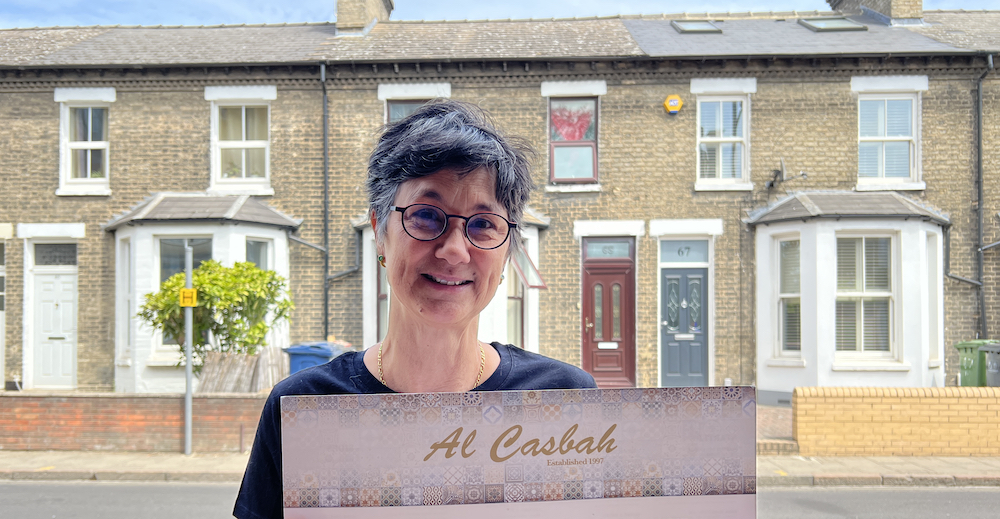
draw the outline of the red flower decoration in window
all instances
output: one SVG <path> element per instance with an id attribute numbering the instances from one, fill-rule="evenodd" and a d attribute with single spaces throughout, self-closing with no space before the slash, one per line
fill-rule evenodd
<path id="1" fill-rule="evenodd" d="M 551 120 L 554 130 L 562 140 L 573 141 L 582 140 L 586 134 L 592 123 L 593 115 L 591 111 L 585 108 L 574 110 L 564 107 L 560 107 L 551 109 Z"/>

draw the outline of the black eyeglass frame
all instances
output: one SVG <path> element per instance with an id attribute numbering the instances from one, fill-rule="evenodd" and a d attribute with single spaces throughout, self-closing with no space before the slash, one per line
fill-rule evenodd
<path id="1" fill-rule="evenodd" d="M 463 233 L 467 240 L 475 247 L 482 250 L 493 250 L 500 247 L 507 242 L 510 237 L 512 229 L 516 228 L 517 224 L 496 213 L 487 212 L 477 213 L 467 217 L 460 215 L 447 214 L 443 209 L 431 204 L 413 204 L 404 207 L 390 206 L 391 210 L 401 213 L 401 223 L 404 230 L 410 237 L 418 241 L 424 241 L 424 242 L 436 240 L 446 233 L 449 228 L 451 218 L 457 218 L 465 220 L 465 225 L 463 227 Z M 424 206 L 433 208 L 441 212 L 446 218 L 445 224 L 440 233 L 436 236 L 432 238 L 426 239 L 417 238 L 410 233 L 405 224 L 405 219 L 403 216 L 406 210 L 416 206 Z M 468 233 L 468 222 L 472 219 L 481 215 L 491 215 L 499 217 L 508 224 L 508 229 L 505 238 L 496 246 L 487 248 L 477 245 L 471 238 Z"/>

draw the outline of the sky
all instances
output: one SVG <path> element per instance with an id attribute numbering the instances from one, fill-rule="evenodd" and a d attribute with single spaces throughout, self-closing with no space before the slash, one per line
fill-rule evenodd
<path id="1" fill-rule="evenodd" d="M 181 0 L 159 1 L 124 0 L 0 0 L 0 28 L 107 25 L 196 25 L 323 22 L 335 20 L 335 0 L 297 0 L 277 2 L 273 0 Z M 651 14 L 691 12 L 803 11 L 828 10 L 826 0 L 505 0 L 501 2 L 474 0 L 396 0 L 391 20 L 456 20 L 589 17 L 622 14 Z M 924 9 L 964 9 L 969 10 L 1000 9 L 1000 0 L 924 0 Z"/>

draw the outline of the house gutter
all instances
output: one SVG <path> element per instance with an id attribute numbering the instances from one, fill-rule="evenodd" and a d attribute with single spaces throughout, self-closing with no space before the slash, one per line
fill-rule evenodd
<path id="1" fill-rule="evenodd" d="M 330 280 L 329 271 L 330 260 L 329 245 L 329 225 L 330 221 L 329 206 L 329 135 L 328 112 L 328 95 L 326 83 L 326 63 L 320 63 L 320 78 L 322 90 L 322 127 L 323 149 L 323 274 L 324 278 L 323 289 L 323 341 L 329 337 L 329 284 Z"/>
<path id="2" fill-rule="evenodd" d="M 294 242 L 299 243 L 319 251 L 325 254 L 327 253 L 327 250 L 321 246 L 312 243 L 302 239 L 292 234 L 290 230 L 285 232 L 288 239 Z"/>
<path id="3" fill-rule="evenodd" d="M 980 281 L 978 288 L 980 315 L 980 330 L 979 339 L 988 339 L 988 331 L 986 311 L 986 297 L 984 283 L 984 198 L 983 149 L 983 84 L 985 77 L 994 69 L 993 54 L 986 54 L 987 68 L 979 77 L 977 81 L 977 106 L 976 110 L 977 140 L 977 203 L 978 232 L 976 253 L 977 269 L 977 276 Z"/>

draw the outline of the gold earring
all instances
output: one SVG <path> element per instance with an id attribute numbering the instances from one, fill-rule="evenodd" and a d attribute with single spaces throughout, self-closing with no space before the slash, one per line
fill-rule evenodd
<path id="1" fill-rule="evenodd" d="M 386 267 L 385 262 L 385 258 L 383 255 L 379 254 L 377 257 L 377 259 L 379 263 L 383 268 Z"/>
<path id="2" fill-rule="evenodd" d="M 500 282 L 502 283 L 504 281 L 505 277 L 502 273 L 500 277 Z"/>

